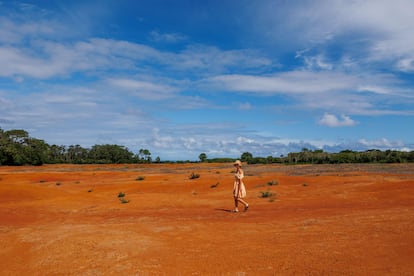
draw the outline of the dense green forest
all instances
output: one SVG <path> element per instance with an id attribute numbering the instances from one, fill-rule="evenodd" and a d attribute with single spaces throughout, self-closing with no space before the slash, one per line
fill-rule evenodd
<path id="1" fill-rule="evenodd" d="M 150 151 L 146 149 L 140 149 L 136 155 L 125 147 L 117 145 L 95 145 L 88 149 L 84 148 L 79 145 L 64 146 L 54 145 L 48 145 L 45 141 L 30 137 L 27 131 L 21 130 L 15 130 L 3 131 L 0 127 L 0 165 L 36 165 L 61 163 L 82 164 L 106 164 L 129 163 L 149 163 L 153 162 Z M 155 161 L 159 161 L 158 157 Z"/>
<path id="2" fill-rule="evenodd" d="M 45 141 L 31 137 L 27 131 L 23 130 L 13 130 L 5 131 L 0 128 L 0 165 L 34 165 L 67 163 L 72 164 L 111 164 L 134 163 L 160 163 L 161 161 L 159 157 L 152 159 L 149 149 L 141 149 L 136 153 L 131 152 L 129 149 L 123 146 L 106 144 L 102 145 L 95 145 L 90 148 L 84 148 L 79 145 L 62 146 L 58 145 L 49 145 Z M 327 164 L 350 163 L 399 163 L 414 162 L 414 151 L 407 152 L 391 150 L 382 151 L 375 149 L 360 152 L 348 150 L 342 151 L 338 153 L 329 153 L 322 150 L 310 150 L 304 147 L 301 152 L 294 152 L 290 153 L 286 156 L 275 157 L 271 156 L 265 157 L 254 157 L 250 152 L 244 152 L 240 157 L 241 160 L 250 164 L 268 164 L 272 163 L 289 164 Z M 235 158 L 217 158 L 209 159 L 205 153 L 200 153 L 199 158 L 200 162 L 233 162 Z M 179 163 L 192 161 L 175 161 Z"/>

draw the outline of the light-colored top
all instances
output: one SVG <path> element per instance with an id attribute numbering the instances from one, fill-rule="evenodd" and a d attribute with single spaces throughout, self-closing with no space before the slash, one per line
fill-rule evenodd
<path id="1" fill-rule="evenodd" d="M 242 180 L 244 178 L 244 174 L 242 170 L 238 170 L 235 174 L 235 178 L 233 190 L 233 196 L 239 198 L 244 198 L 246 195 L 246 191 L 245 186 Z"/>

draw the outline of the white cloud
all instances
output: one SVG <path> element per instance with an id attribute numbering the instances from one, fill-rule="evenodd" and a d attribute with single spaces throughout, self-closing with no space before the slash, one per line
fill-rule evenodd
<path id="1" fill-rule="evenodd" d="M 333 69 L 333 65 L 329 63 L 324 59 L 326 58 L 321 55 L 316 55 L 318 56 L 306 56 L 304 57 L 304 61 L 308 70 L 331 70 Z"/>
<path id="2" fill-rule="evenodd" d="M 414 7 L 414 2 L 410 0 L 398 0 L 394 1 L 382 0 L 357 0 L 353 1 L 333 0 L 316 0 L 314 1 L 298 1 L 287 4 L 271 1 L 263 1 L 257 8 L 257 15 L 253 26 L 256 26 L 256 32 L 260 33 L 277 44 L 279 48 L 296 49 L 306 48 L 308 52 L 312 48 L 320 49 L 333 43 L 343 46 L 343 55 L 357 53 L 361 62 L 368 61 L 389 62 L 394 65 L 396 69 L 409 72 L 413 71 L 412 61 L 414 57 L 414 37 L 412 33 L 414 26 L 414 18 L 412 14 Z M 299 55 L 307 53 L 298 51 Z M 314 66 L 315 61 L 311 61 Z"/>
<path id="3" fill-rule="evenodd" d="M 287 94 L 294 93 L 292 94 L 320 93 L 332 91 L 340 91 L 346 89 L 352 89 L 358 81 L 358 78 L 350 75 L 346 75 L 341 73 L 327 72 L 297 71 L 292 71 L 290 72 L 285 72 L 269 76 L 237 75 L 222 75 L 210 78 L 206 82 L 212 85 L 218 85 L 223 87 L 232 91 L 237 91 L 250 92 L 262 94 L 274 94 L 283 93 Z"/>
<path id="4" fill-rule="evenodd" d="M 252 107 L 250 103 L 248 102 L 244 102 L 246 103 L 240 103 L 239 105 L 239 109 L 244 110 L 250 110 Z"/>
<path id="5" fill-rule="evenodd" d="M 116 89 L 117 88 L 123 89 L 132 93 L 140 98 L 151 100 L 156 100 L 165 99 L 173 97 L 177 89 L 171 86 L 145 81 L 130 79 L 121 78 L 119 79 L 108 79 L 107 83 L 112 86 Z"/>
<path id="6" fill-rule="evenodd" d="M 367 92 L 372 92 L 378 94 L 391 94 L 392 92 L 387 87 L 383 87 L 374 85 L 362 85 L 358 87 L 358 91 Z"/>
<path id="7" fill-rule="evenodd" d="M 403 147 L 404 145 L 405 144 L 400 141 L 389 141 L 389 140 L 385 138 L 380 138 L 382 139 L 374 140 L 361 139 L 357 142 L 359 143 L 367 148 L 371 148 L 384 149 L 384 148 L 389 149 L 398 149 Z"/>
<path id="8" fill-rule="evenodd" d="M 340 118 L 333 114 L 325 113 L 323 117 L 319 120 L 319 124 L 331 127 L 340 127 L 349 126 L 353 126 L 358 123 L 357 122 L 353 120 L 348 116 L 344 115 L 341 115 Z"/>
<path id="9" fill-rule="evenodd" d="M 162 33 L 157 30 L 153 30 L 155 31 L 150 32 L 150 39 L 157 42 L 175 43 L 180 42 L 186 40 L 187 38 L 186 36 L 178 33 Z"/>
<path id="10" fill-rule="evenodd" d="M 398 69 L 404 72 L 414 72 L 414 54 L 413 56 L 409 56 L 401 59 L 397 62 L 397 65 L 396 65 Z"/>

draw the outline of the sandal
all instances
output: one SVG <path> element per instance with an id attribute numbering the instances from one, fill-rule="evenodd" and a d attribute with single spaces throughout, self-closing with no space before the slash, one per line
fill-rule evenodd
<path id="1" fill-rule="evenodd" d="M 247 204 L 244 209 L 245 213 L 248 209 L 249 207 L 249 205 Z"/>

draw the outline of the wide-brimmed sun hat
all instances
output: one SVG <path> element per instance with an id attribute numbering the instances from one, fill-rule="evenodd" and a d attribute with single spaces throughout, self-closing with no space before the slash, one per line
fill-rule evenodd
<path id="1" fill-rule="evenodd" d="M 236 160 L 233 165 L 236 166 L 237 165 L 241 167 L 242 165 L 241 161 L 240 160 Z"/>

